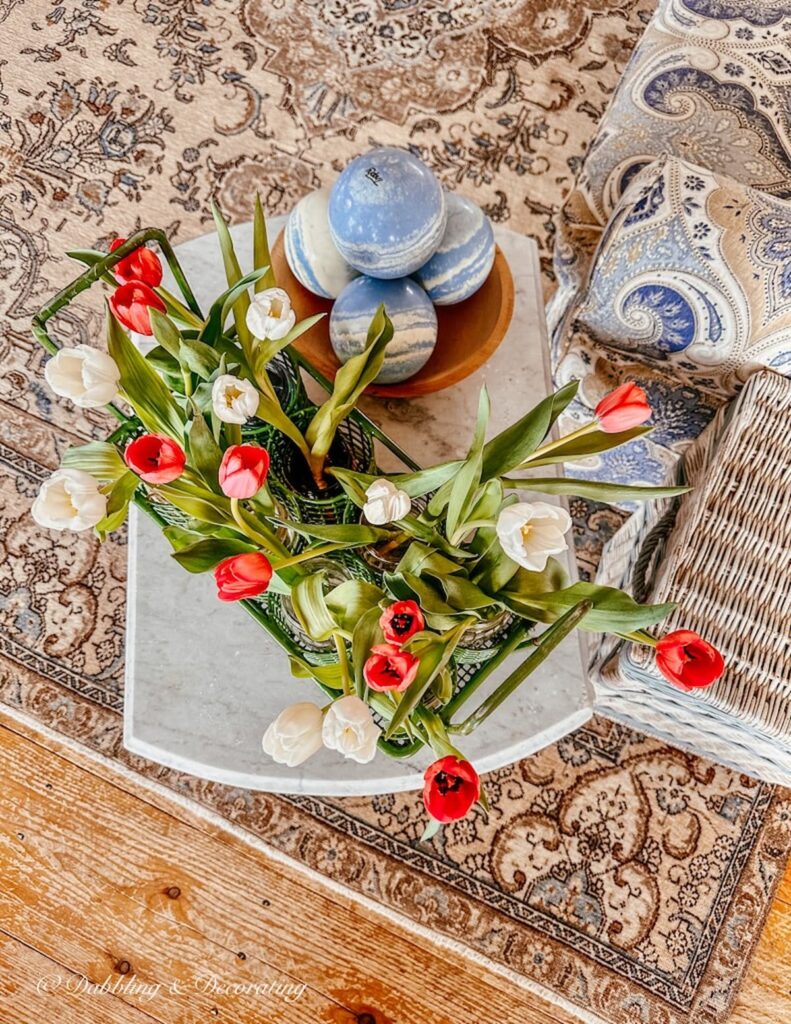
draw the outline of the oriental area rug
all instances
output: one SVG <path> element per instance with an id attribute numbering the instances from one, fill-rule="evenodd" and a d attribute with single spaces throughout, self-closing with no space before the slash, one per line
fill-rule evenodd
<path id="1" fill-rule="evenodd" d="M 112 237 L 158 223 L 178 242 L 207 232 L 212 197 L 233 220 L 246 219 L 256 191 L 271 215 L 287 212 L 304 193 L 331 181 L 351 156 L 379 144 L 409 146 L 433 167 L 445 185 L 473 197 L 493 219 L 537 238 L 550 291 L 551 224 L 652 7 L 643 0 L 307 0 L 298 4 L 253 0 L 0 0 L 0 449 L 2 500 L 0 507 L 0 699 L 12 710 L 228 819 L 294 860 L 422 928 L 455 940 L 588 1020 L 619 1024 L 713 1024 L 726 1019 L 785 864 L 790 841 L 788 794 L 600 719 L 524 762 L 486 778 L 493 811 L 456 823 L 430 846 L 417 843 L 424 822 L 417 794 L 336 800 L 243 793 L 132 758 L 122 747 L 125 548 L 116 538 L 101 547 L 89 534 L 44 534 L 29 517 L 30 501 L 67 446 L 107 432 L 103 417 L 54 400 L 43 384 L 41 352 L 29 333 L 29 317 L 74 273 L 64 249 L 107 246 Z M 577 504 L 581 570 L 590 572 L 602 542 L 623 520 L 614 510 Z M 88 298 L 62 317 L 57 332 L 69 345 L 101 339 L 100 305 Z"/>

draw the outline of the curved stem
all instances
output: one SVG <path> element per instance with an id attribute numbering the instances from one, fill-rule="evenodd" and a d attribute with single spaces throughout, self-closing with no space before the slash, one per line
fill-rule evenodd
<path id="1" fill-rule="evenodd" d="M 309 548 L 295 555 L 293 555 L 281 561 L 272 567 L 276 570 L 289 567 L 322 555 L 327 554 L 343 549 L 347 545 L 334 543 L 330 543 L 311 549 Z"/>

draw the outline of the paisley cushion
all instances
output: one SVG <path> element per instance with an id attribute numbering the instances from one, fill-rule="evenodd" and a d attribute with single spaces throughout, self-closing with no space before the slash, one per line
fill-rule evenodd
<path id="1" fill-rule="evenodd" d="M 724 401 L 710 380 L 704 381 L 687 371 L 644 362 L 641 356 L 610 348 L 577 323 L 568 351 L 555 370 L 556 385 L 560 386 L 574 379 L 581 380 L 578 396 L 562 415 L 560 426 L 563 432 L 570 431 L 590 419 L 599 399 L 625 381 L 632 380 L 645 390 L 652 409 L 651 434 L 585 460 L 566 464 L 564 471 L 568 476 L 592 480 L 657 486 L 663 483 L 684 450 L 704 429 Z M 634 503 L 621 502 L 619 507 L 632 508 Z"/>
<path id="2" fill-rule="evenodd" d="M 626 380 L 634 380 L 647 391 L 653 411 L 654 433 L 616 450 L 568 467 L 569 474 L 589 479 L 656 484 L 730 396 L 761 365 L 791 376 L 791 203 L 674 158 L 663 158 L 641 171 L 627 189 L 602 236 L 588 284 L 569 319 L 563 351 L 554 368 L 558 386 L 576 377 L 582 381 L 577 401 L 566 411 L 569 426 L 588 417 L 602 395 Z"/>
<path id="3" fill-rule="evenodd" d="M 780 197 L 791 196 L 791 0 L 662 0 L 627 67 L 585 163 L 576 191 L 568 198 L 558 218 L 554 265 L 560 286 L 549 313 L 555 329 L 586 277 L 599 234 L 635 174 L 659 155 L 672 154 Z"/>
<path id="4" fill-rule="evenodd" d="M 642 171 L 627 190 L 604 233 L 587 288 L 573 318 L 609 347 L 627 351 L 634 360 L 664 367 L 672 376 L 681 375 L 724 397 L 730 397 L 759 364 L 791 373 L 791 203 L 675 158 L 664 158 Z"/>

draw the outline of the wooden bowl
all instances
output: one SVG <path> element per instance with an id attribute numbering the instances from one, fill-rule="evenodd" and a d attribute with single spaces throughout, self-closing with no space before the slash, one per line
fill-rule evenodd
<path id="1" fill-rule="evenodd" d="M 455 305 L 435 307 L 438 320 L 438 337 L 436 346 L 429 360 L 420 371 L 406 381 L 387 385 L 372 384 L 366 390 L 367 394 L 387 398 L 405 398 L 427 394 L 444 389 L 466 378 L 486 362 L 502 341 L 512 318 L 514 305 L 514 286 L 510 270 L 502 251 L 497 246 L 493 267 L 486 281 L 473 296 Z M 278 285 L 288 292 L 298 321 L 322 311 L 328 315 L 293 343 L 294 347 L 323 375 L 332 380 L 340 364 L 329 341 L 329 316 L 333 301 L 315 296 L 301 285 L 292 273 L 285 257 L 282 231 L 271 249 L 272 265 Z"/>

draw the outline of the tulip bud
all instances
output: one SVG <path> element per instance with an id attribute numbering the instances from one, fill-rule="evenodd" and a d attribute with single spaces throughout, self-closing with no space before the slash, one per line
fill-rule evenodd
<path id="1" fill-rule="evenodd" d="M 31 514 L 38 525 L 49 529 L 62 530 L 85 531 L 95 526 L 106 516 L 107 498 L 99 489 L 97 481 L 87 473 L 76 469 L 64 468 L 56 471 L 43 483 L 31 509 Z"/>
<path id="2" fill-rule="evenodd" d="M 161 283 L 163 275 L 161 262 L 155 253 L 143 245 L 119 261 L 112 271 L 117 280 L 123 284 L 135 281 L 145 284 L 151 288 L 157 288 Z M 126 242 L 126 238 L 116 238 L 111 244 L 109 251 L 113 252 Z"/>
<path id="3" fill-rule="evenodd" d="M 645 391 L 633 382 L 626 382 L 615 389 L 600 400 L 595 409 L 601 431 L 612 433 L 618 433 L 640 425 L 650 418 L 651 410 Z"/>
<path id="4" fill-rule="evenodd" d="M 362 764 L 368 763 L 375 757 L 380 730 L 373 720 L 370 708 L 365 702 L 355 695 L 346 695 L 335 700 L 325 713 L 322 731 L 323 742 L 326 747 L 338 751 L 348 758 Z"/>
<path id="5" fill-rule="evenodd" d="M 266 730 L 262 742 L 263 750 L 277 762 L 292 767 L 300 765 L 322 747 L 322 734 L 323 714 L 321 708 L 310 702 L 301 702 L 291 705 L 282 711 Z"/>
<path id="6" fill-rule="evenodd" d="M 256 414 L 260 400 L 259 391 L 248 381 L 229 374 L 225 374 L 218 377 L 214 382 L 212 389 L 212 403 L 213 409 L 218 418 L 224 422 L 242 425 Z"/>
<path id="7" fill-rule="evenodd" d="M 656 664 L 662 674 L 672 683 L 685 690 L 705 687 L 715 682 L 724 672 L 724 659 L 719 651 L 693 631 L 681 629 L 671 632 L 656 642 Z"/>
<path id="8" fill-rule="evenodd" d="M 99 408 L 113 401 L 117 397 L 120 372 L 114 360 L 106 353 L 83 344 L 68 348 L 62 348 L 46 363 L 44 371 L 46 381 L 56 394 L 68 398 L 81 408 Z"/>
<path id="9" fill-rule="evenodd" d="M 396 601 L 383 612 L 379 620 L 379 624 L 387 643 L 401 646 L 415 634 L 425 628 L 425 620 L 419 607 L 415 601 L 411 600 Z"/>
<path id="10" fill-rule="evenodd" d="M 254 337 L 261 340 L 266 339 L 274 341 L 282 340 L 295 325 L 296 316 L 291 306 L 289 295 L 283 289 L 274 287 L 264 290 L 256 294 L 251 301 L 246 316 L 246 325 Z"/>
<path id="11" fill-rule="evenodd" d="M 249 552 L 232 556 L 219 563 L 213 572 L 218 589 L 218 599 L 227 602 L 253 598 L 263 594 L 268 588 L 273 572 L 271 564 L 266 556 L 261 552 Z"/>
<path id="12" fill-rule="evenodd" d="M 145 434 L 133 440 L 127 447 L 124 454 L 124 459 L 128 467 L 145 482 L 151 484 L 167 484 L 182 475 L 186 462 L 185 451 L 173 440 L 167 436 L 155 434 Z"/>
<path id="13" fill-rule="evenodd" d="M 266 450 L 254 445 L 233 445 L 226 450 L 222 459 L 219 470 L 219 480 L 220 486 L 226 496 L 238 499 L 245 499 L 253 497 L 265 483 L 270 463 L 269 455 Z"/>
<path id="14" fill-rule="evenodd" d="M 496 532 L 504 553 L 519 565 L 531 571 L 542 572 L 550 556 L 558 554 L 566 550 L 568 546 L 565 535 L 571 526 L 570 516 L 565 509 L 542 501 L 517 503 L 501 509 L 496 525 Z"/>
<path id="15" fill-rule="evenodd" d="M 363 512 L 368 522 L 374 525 L 384 525 L 404 518 L 411 509 L 411 499 L 406 492 L 397 488 L 391 481 L 382 478 L 373 482 L 365 491 L 367 500 L 363 507 Z"/>
<path id="16" fill-rule="evenodd" d="M 480 796 L 480 779 L 471 763 L 450 755 L 441 758 L 430 765 L 424 775 L 424 787 L 423 796 L 425 807 L 432 818 L 439 822 L 444 823 L 463 818 Z"/>
<path id="17" fill-rule="evenodd" d="M 167 310 L 164 302 L 147 284 L 137 281 L 131 281 L 121 285 L 113 292 L 108 301 L 111 309 L 117 320 L 128 329 L 142 335 L 151 336 L 153 332 L 150 321 L 149 309 L 154 308 L 163 313 Z"/>
<path id="18" fill-rule="evenodd" d="M 410 653 L 390 644 L 372 646 L 369 658 L 365 662 L 363 672 L 365 680 L 369 687 L 376 691 L 387 691 L 402 692 L 407 689 L 416 677 L 419 666 L 419 659 Z"/>

